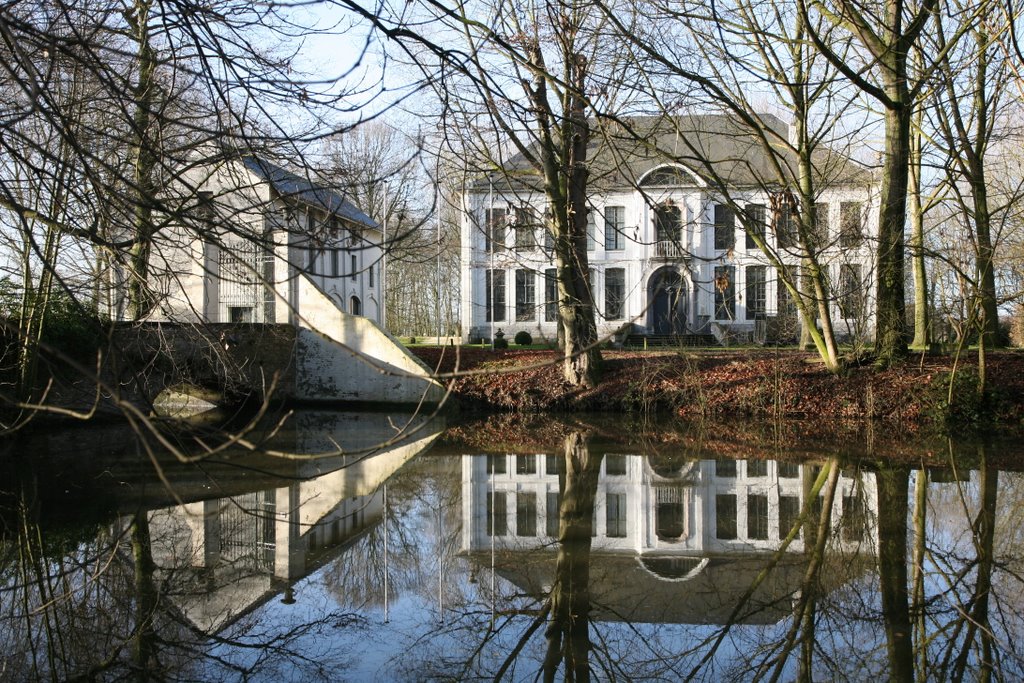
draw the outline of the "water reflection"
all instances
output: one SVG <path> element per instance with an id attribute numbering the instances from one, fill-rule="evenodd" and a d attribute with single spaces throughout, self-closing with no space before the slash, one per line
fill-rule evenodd
<path id="1" fill-rule="evenodd" d="M 0 561 L 0 639 L 5 677 L 24 680 L 44 678 L 399 680 L 529 679 L 792 680 L 871 678 L 903 680 L 1018 679 L 1024 674 L 1020 652 L 1024 479 L 991 463 L 1008 452 L 949 444 L 950 457 L 920 466 L 835 456 L 756 458 L 749 447 L 738 453 L 663 447 L 659 455 L 573 425 L 546 442 L 471 455 L 447 443 L 448 455 L 425 452 L 439 431 L 432 426 L 403 443 L 374 449 L 393 421 L 301 415 L 298 433 L 274 431 L 261 454 L 206 463 L 199 469 L 169 466 L 166 485 L 108 457 L 98 486 L 110 515 L 75 525 L 55 524 L 45 508 L 64 503 L 47 472 L 18 471 L 8 501 Z M 343 445 L 347 455 L 281 462 L 264 454 L 283 445 L 322 452 Z"/>
<path id="2" fill-rule="evenodd" d="M 508 455 L 466 456 L 463 461 L 464 496 L 472 512 L 464 533 L 464 550 L 473 561 L 476 576 L 488 570 L 544 604 L 539 612 L 549 618 L 543 676 L 552 679 L 562 658 L 565 678 L 584 679 L 590 675 L 588 621 L 724 626 L 699 665 L 711 660 L 731 626 L 742 624 L 774 624 L 788 618 L 808 629 L 814 622 L 815 595 L 865 573 L 876 550 L 878 501 L 874 474 L 857 471 L 841 474 L 837 464 L 807 465 L 775 461 L 718 459 L 683 462 L 635 455 L 592 453 L 581 433 L 567 436 L 564 455 Z M 830 571 L 827 580 L 820 580 L 825 540 L 830 541 L 831 561 L 843 563 L 843 571 Z M 795 631 L 782 641 L 782 650 L 792 651 L 799 635 Z M 858 558 L 852 565 L 841 558 L 854 555 Z M 554 567 L 543 555 L 555 555 Z"/>
<path id="3" fill-rule="evenodd" d="M 5 510 L 1 586 L 5 596 L 2 672 L 16 680 L 124 677 L 152 680 L 258 676 L 268 678 L 301 670 L 324 679 L 345 658 L 344 653 L 323 647 L 314 659 L 302 638 L 321 629 L 357 621 L 358 615 L 337 610 L 281 628 L 282 624 L 262 624 L 256 614 L 260 607 L 274 598 L 289 606 L 297 601 L 293 585 L 339 557 L 347 545 L 380 523 L 385 514 L 386 481 L 437 438 L 439 425 L 420 422 L 415 429 L 399 430 L 394 416 L 304 413 L 282 429 L 270 428 L 256 453 L 230 453 L 197 469 L 168 466 L 143 486 L 135 462 L 105 476 L 102 491 L 115 479 L 125 487 L 124 493 L 103 501 L 103 510 L 137 509 L 68 539 L 41 524 L 40 508 L 58 503 L 42 494 L 45 473 L 28 467 L 19 472 L 20 489 L 4 492 L 14 504 Z M 211 491 L 248 489 L 270 482 L 277 485 L 222 497 L 210 497 Z M 333 452 L 329 457 L 270 458 L 270 451 L 306 456 Z M 160 507 L 168 496 L 183 500 L 178 506 Z"/>

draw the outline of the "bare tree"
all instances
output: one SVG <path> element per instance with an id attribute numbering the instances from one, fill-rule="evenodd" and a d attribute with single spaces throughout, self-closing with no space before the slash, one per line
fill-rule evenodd
<path id="1" fill-rule="evenodd" d="M 5 125 L 0 166 L 0 219 L 9 262 L 18 264 L 7 276 L 20 301 L 18 315 L 7 321 L 19 348 L 9 402 L 35 401 L 42 381 L 36 375 L 41 337 L 55 293 L 74 301 L 84 318 L 91 310 L 140 320 L 159 304 L 163 285 L 176 277 L 175 264 L 163 255 L 169 250 L 186 251 L 197 242 L 218 243 L 224 235 L 242 232 L 230 212 L 210 212 L 196 184 L 204 169 L 246 155 L 286 160 L 291 168 L 313 167 L 309 157 L 327 133 L 351 128 L 351 111 L 372 102 L 381 89 L 358 82 L 360 54 L 335 74 L 307 73 L 300 40 L 345 34 L 349 27 L 324 24 L 313 14 L 298 14 L 282 3 L 209 5 L 97 0 L 78 2 L 11 2 L 0 11 L 0 78 L 8 95 L 0 105 Z M 95 360 L 75 369 L 96 385 Z M 391 100 L 363 113 L 367 120 L 395 103 Z M 103 330 L 94 319 L 98 339 Z"/>
<path id="2" fill-rule="evenodd" d="M 905 253 L 904 242 L 911 148 L 910 140 L 914 108 L 924 95 L 935 64 L 934 60 L 913 74 L 909 62 L 912 48 L 920 43 L 939 0 L 923 0 L 918 3 L 866 0 L 800 0 L 799 10 L 809 21 L 812 15 L 824 16 L 832 28 L 825 31 L 811 29 L 808 35 L 818 50 L 858 89 L 881 104 L 884 110 L 885 134 L 878 227 L 875 339 L 877 362 L 881 365 L 892 364 L 906 353 L 904 274 Z"/>
<path id="3" fill-rule="evenodd" d="M 656 150 L 667 158 L 694 167 L 729 207 L 747 234 L 748 242 L 760 249 L 776 274 L 781 299 L 786 290 L 801 319 L 803 332 L 833 373 L 842 368 L 831 311 L 836 301 L 830 273 L 841 250 L 848 257 L 862 246 L 864 225 L 856 225 L 857 239 L 847 243 L 845 235 L 829 234 L 828 205 L 820 202 L 836 186 L 870 186 L 871 175 L 841 152 L 850 146 L 834 147 L 847 133 L 839 130 L 841 119 L 852 116 L 850 98 L 838 92 L 837 71 L 809 44 L 807 20 L 794 5 L 766 5 L 741 1 L 723 5 L 680 7 L 656 2 L 646 3 L 637 10 L 647 19 L 647 31 L 636 31 L 621 22 L 617 27 L 624 41 L 633 46 L 640 93 L 666 114 L 667 126 L 678 128 L 675 149 Z M 731 126 L 709 132 L 719 138 L 710 144 L 698 135 L 702 126 L 697 117 L 678 114 L 681 102 L 689 103 L 688 109 L 721 112 Z M 770 196 L 773 239 L 766 232 L 765 215 L 748 210 L 751 195 Z M 793 120 L 790 126 L 764 111 L 771 107 L 781 108 Z M 770 105 L 750 95 L 751 91 L 768 94 Z M 813 30 L 826 31 L 819 16 Z M 617 21 L 611 8 L 607 9 L 611 21 Z"/>
<path id="4" fill-rule="evenodd" d="M 935 14 L 934 48 L 942 57 L 939 67 L 939 79 L 942 85 L 929 112 L 941 141 L 949 200 L 964 217 L 962 223 L 975 253 L 973 273 L 969 276 L 976 302 L 972 305 L 980 334 L 980 349 L 999 345 L 999 305 L 996 282 L 996 251 L 1002 239 L 1003 217 L 1011 204 L 1016 202 L 1020 193 L 1005 186 L 994 192 L 992 174 L 1000 175 L 1001 164 L 993 163 L 1000 137 L 1006 134 L 1010 118 L 1017 109 L 1008 92 L 1013 76 L 1002 42 L 1012 20 L 1005 15 L 1001 6 L 992 5 L 978 21 L 972 21 L 966 36 L 953 46 L 948 42 L 962 32 L 961 18 L 972 9 L 952 1 Z"/>
<path id="5" fill-rule="evenodd" d="M 507 196 L 543 198 L 547 205 L 543 228 L 550 235 L 556 268 L 560 337 L 564 337 L 564 376 L 571 384 L 592 386 L 598 381 L 600 360 L 586 246 L 587 204 L 593 115 L 600 111 L 614 77 L 601 73 L 607 66 L 600 33 L 601 17 L 591 5 L 563 4 L 542 1 L 521 6 L 480 6 L 481 16 L 467 15 L 465 7 L 434 6 L 426 10 L 450 32 L 463 40 L 461 53 L 441 55 L 437 62 L 419 58 L 420 67 L 436 76 L 431 80 L 442 103 L 440 115 L 447 125 L 445 147 L 476 162 L 473 169 Z M 495 232 L 491 210 L 479 224 L 483 230 Z"/>

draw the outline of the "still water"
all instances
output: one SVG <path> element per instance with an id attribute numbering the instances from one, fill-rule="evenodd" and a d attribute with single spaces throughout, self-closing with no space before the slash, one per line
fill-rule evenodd
<path id="1" fill-rule="evenodd" d="M 230 424 L 238 439 L 225 443 L 221 429 L 145 437 L 119 427 L 66 430 L 6 444 L 0 485 L 0 677 L 4 680 L 535 680 L 877 680 L 1018 679 L 1024 677 L 1024 481 L 1012 465 L 1021 458 L 1013 442 L 965 443 L 938 440 L 890 449 L 869 431 L 848 433 L 837 442 L 729 428 L 683 425 L 481 422 L 448 430 L 436 420 L 377 414 L 302 412 L 254 430 Z"/>

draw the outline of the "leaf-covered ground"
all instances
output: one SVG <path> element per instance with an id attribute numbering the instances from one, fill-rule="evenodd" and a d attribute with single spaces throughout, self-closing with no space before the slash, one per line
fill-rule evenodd
<path id="1" fill-rule="evenodd" d="M 951 418 L 957 422 L 995 421 L 1014 425 L 1024 422 L 1024 353 L 1017 351 L 991 352 L 985 365 L 990 396 L 981 401 L 974 390 L 978 377 L 976 357 L 963 355 L 957 365 L 953 408 L 946 404 L 953 358 L 946 355 L 914 355 L 900 366 L 880 371 L 869 365 L 850 367 L 841 377 L 828 374 L 813 354 L 787 350 L 730 350 L 683 352 L 605 351 L 602 380 L 595 389 L 577 389 L 563 382 L 559 358 L 554 351 L 419 347 L 413 351 L 451 383 L 454 400 L 463 411 L 557 412 L 608 411 L 700 417 L 735 415 L 770 416 L 780 418 L 874 418 L 909 424 L 936 422 Z"/>

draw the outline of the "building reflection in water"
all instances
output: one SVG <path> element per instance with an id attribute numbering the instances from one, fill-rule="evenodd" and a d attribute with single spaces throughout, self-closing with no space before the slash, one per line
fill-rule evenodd
<path id="1" fill-rule="evenodd" d="M 817 465 L 760 460 L 681 460 L 632 455 L 605 454 L 593 506 L 590 583 L 595 619 L 664 623 L 723 623 L 798 521 L 820 469 Z M 474 560 L 477 574 L 493 565 L 495 572 L 532 595 L 542 595 L 551 587 L 552 557 L 557 547 L 559 527 L 561 455 L 493 455 L 463 457 L 463 515 L 462 550 Z M 831 513 L 830 555 L 856 557 L 863 567 L 877 552 L 877 494 L 874 473 L 841 473 Z M 800 590 L 806 563 L 801 556 L 810 549 L 820 509 L 820 498 L 808 507 L 810 520 L 792 540 L 771 576 L 757 589 L 741 619 L 747 623 L 772 623 L 790 614 L 791 602 Z"/>
<path id="2" fill-rule="evenodd" d="M 296 600 L 291 585 L 338 557 L 346 547 L 382 520 L 385 508 L 385 482 L 431 443 L 438 433 L 436 428 L 399 443 L 376 448 L 372 453 L 308 462 L 298 467 L 300 477 L 309 475 L 313 467 L 332 472 L 274 488 L 154 510 L 148 513 L 153 556 L 164 591 L 195 627 L 212 634 L 280 594 L 286 604 Z M 352 440 L 354 435 L 307 430 L 300 431 L 306 452 L 323 451 Z M 308 443 L 314 437 L 323 443 Z"/>

